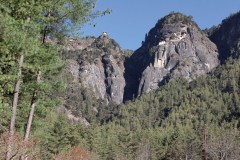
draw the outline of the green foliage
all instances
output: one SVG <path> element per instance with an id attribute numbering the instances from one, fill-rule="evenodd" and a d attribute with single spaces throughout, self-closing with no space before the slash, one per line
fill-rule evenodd
<path id="1" fill-rule="evenodd" d="M 73 146 L 82 146 L 90 150 L 98 155 L 99 159 L 140 159 L 144 157 L 155 160 L 162 159 L 201 159 L 203 155 L 215 159 L 215 153 L 220 154 L 224 153 L 233 159 L 239 155 L 239 111 L 240 106 L 239 99 L 240 93 L 239 88 L 239 76 L 240 62 L 238 58 L 237 60 L 229 60 L 227 64 L 218 68 L 209 75 L 201 77 L 190 83 L 182 79 L 172 80 L 157 91 L 146 94 L 133 101 L 120 106 L 116 106 L 112 104 L 107 105 L 98 101 L 90 96 L 92 94 L 80 86 L 75 86 L 69 83 L 68 93 L 69 97 L 65 99 L 72 108 L 70 108 L 76 115 L 80 114 L 92 123 L 88 128 L 78 125 L 70 125 L 65 118 L 59 117 L 54 120 L 47 120 L 51 114 L 45 117 L 46 121 L 41 124 L 45 135 L 35 132 L 36 136 L 43 136 L 41 145 L 42 151 L 42 159 L 48 159 L 55 154 L 66 151 Z M 229 144 L 235 144 L 228 150 L 227 145 L 223 145 L 224 143 Z M 97 108 L 98 112 L 93 112 L 93 107 Z M 222 134 L 223 130 L 227 130 L 226 134 Z M 221 151 L 219 147 L 226 149 Z M 48 126 L 42 126 L 46 123 Z"/>
<path id="2" fill-rule="evenodd" d="M 89 133 L 85 130 L 82 129 L 84 128 L 80 125 L 71 125 L 63 115 L 61 115 L 55 118 L 52 123 L 53 125 L 48 128 L 44 128 L 46 129 L 44 134 L 39 134 L 43 137 L 41 137 L 42 140 L 40 144 L 41 148 L 42 156 L 43 159 L 50 159 L 52 156 L 68 150 L 69 149 L 73 146 L 79 146 L 87 148 L 89 148 L 85 139 L 88 139 Z"/>
<path id="3" fill-rule="evenodd" d="M 197 27 L 199 26 L 192 20 L 192 16 L 187 16 L 181 13 L 177 12 L 171 12 L 170 14 L 161 19 L 160 19 L 158 23 L 168 24 L 172 24 L 175 23 L 180 22 L 184 24 L 191 25 L 193 25 Z"/>
<path id="4" fill-rule="evenodd" d="M 7 126 L 7 121 L 10 117 L 10 112 L 6 113 L 3 112 L 10 111 L 10 107 L 12 102 L 12 96 L 17 75 L 17 67 L 18 63 L 17 63 L 19 55 L 23 53 L 27 56 L 37 53 L 39 48 L 37 41 L 36 33 L 38 30 L 38 25 L 31 22 L 24 21 L 15 19 L 6 13 L 2 12 L 0 14 L 1 20 L 0 24 L 2 29 L 1 31 L 0 54 L 0 97 L 1 101 L 0 106 L 1 114 L 4 114 L 3 119 L 1 125 Z M 30 29 L 34 33 L 29 33 Z"/>
<path id="5" fill-rule="evenodd" d="M 107 124 L 97 128 L 93 128 L 94 136 L 92 137 L 94 145 L 92 149 L 103 159 L 118 159 L 123 154 L 124 159 L 133 159 L 144 156 L 139 154 L 139 150 L 152 159 L 200 159 L 205 155 L 214 159 L 213 152 L 219 154 L 223 152 L 232 157 L 239 156 L 238 152 L 239 148 L 238 143 L 239 128 L 235 127 L 239 125 L 239 94 L 239 83 L 240 78 L 239 69 L 240 61 L 239 60 L 231 60 L 224 66 L 218 68 L 208 76 L 204 76 L 190 83 L 180 79 L 171 81 L 160 89 L 160 90 L 146 94 L 140 97 L 133 102 L 129 102 L 124 105 L 115 108 L 115 112 L 110 106 L 108 112 L 106 109 L 102 115 L 112 114 L 111 118 L 105 117 Z M 229 144 L 233 141 L 236 142 L 229 150 L 227 145 L 221 145 L 225 142 Z M 112 137 L 113 139 L 109 145 L 105 137 Z M 220 135 L 222 129 L 227 130 L 226 135 Z M 224 148 L 224 151 L 219 149 L 218 147 Z M 120 153 L 115 151 L 120 149 Z M 204 142 L 212 142 L 207 144 Z M 116 146 L 111 146 L 116 143 Z M 233 135 L 229 135 L 231 132 Z M 128 135 L 126 138 L 124 135 Z"/>
<path id="6" fill-rule="evenodd" d="M 30 19 L 37 22 L 41 25 L 42 34 L 46 34 L 51 36 L 56 37 L 60 40 L 62 38 L 67 35 L 76 35 L 83 24 L 90 21 L 95 18 L 102 15 L 110 13 L 110 9 L 103 11 L 92 11 L 96 4 L 96 0 L 75 0 L 71 1 L 67 0 L 34 0 L 30 1 L 26 0 L 22 0 L 18 1 L 14 0 L 4 1 L 6 0 L 1 0 L 1 9 L 8 13 L 17 19 Z"/>
<path id="7" fill-rule="evenodd" d="M 49 115 L 60 103 L 59 97 L 56 97 L 64 85 L 61 82 L 59 74 L 63 67 L 63 63 L 59 55 L 59 51 L 58 47 L 49 42 L 49 38 L 53 39 L 57 38 L 60 43 L 62 38 L 76 33 L 84 23 L 109 12 L 108 10 L 102 12 L 98 11 L 94 12 L 93 10 L 96 0 L 76 0 L 72 1 L 64 0 L 40 0 L 18 0 L 20 1 L 12 0 L 7 1 L 0 0 L 0 30 L 1 28 L 0 38 L 0 114 L 4 116 L 0 116 L 0 133 L 7 131 L 11 113 L 11 106 L 13 99 L 14 86 L 17 81 L 21 81 L 20 91 L 17 105 L 16 130 L 23 135 L 30 110 L 31 103 L 36 103 L 36 109 L 34 115 L 34 119 L 31 130 L 31 134 L 42 138 L 44 133 L 38 130 L 44 129 L 52 138 L 56 135 L 71 135 L 60 144 L 53 140 L 53 148 L 48 150 L 52 154 L 58 153 L 63 150 L 68 149 L 69 145 L 75 145 L 71 137 L 74 133 L 65 130 L 60 126 L 64 124 L 69 127 L 65 119 L 61 123 L 57 123 L 53 120 L 49 122 L 54 124 L 52 127 L 47 120 Z M 19 70 L 18 61 L 20 55 L 24 55 L 24 59 L 21 77 L 17 76 Z M 39 72 L 41 72 L 40 83 L 37 82 L 36 77 Z M 78 139 L 78 144 L 80 143 Z"/>
<path id="8" fill-rule="evenodd" d="M 236 159 L 239 155 L 239 117 L 239 86 L 240 74 L 239 74 L 240 63 L 239 59 L 235 60 L 229 60 L 227 64 L 218 68 L 209 75 L 201 77 L 190 83 L 181 79 L 173 80 L 156 91 L 143 95 L 135 100 L 119 106 L 111 104 L 104 104 L 98 107 L 98 112 L 92 115 L 91 119 L 95 119 L 88 128 L 81 127 L 81 132 L 75 132 L 77 136 L 81 135 L 80 141 L 72 140 L 76 142 L 74 145 L 82 144 L 79 142 L 84 142 L 84 146 L 93 152 L 98 155 L 99 159 L 105 160 L 120 159 L 127 159 L 131 160 L 138 159 L 150 159 L 154 160 L 173 159 L 202 159 L 203 156 L 213 159 L 218 159 L 223 157 L 216 157 L 216 155 L 224 155 Z M 85 99 L 85 102 L 81 97 L 82 92 L 76 91 L 81 93 L 79 98 L 83 103 L 90 103 L 87 101 L 92 101 L 89 107 L 93 106 L 96 100 Z M 85 112 L 84 116 L 90 114 Z M 233 144 L 229 149 L 229 144 Z M 82 104 L 78 110 L 84 105 Z"/>

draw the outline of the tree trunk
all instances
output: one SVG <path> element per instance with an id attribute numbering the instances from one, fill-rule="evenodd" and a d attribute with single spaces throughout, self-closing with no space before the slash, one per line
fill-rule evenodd
<path id="1" fill-rule="evenodd" d="M 28 120 L 27 127 L 25 132 L 24 139 L 26 141 L 29 139 L 31 127 L 32 123 L 35 110 L 36 101 L 37 95 L 38 90 L 36 89 L 35 88 L 33 95 L 32 94 L 31 105 L 31 111 L 30 111 Z M 38 71 L 36 80 L 37 84 L 39 84 L 41 76 L 41 71 Z"/>
<path id="2" fill-rule="evenodd" d="M 203 160 L 207 160 L 208 159 L 207 150 L 207 144 L 208 146 L 207 141 L 208 132 L 206 124 L 204 124 L 203 133 L 203 145 L 202 154 L 202 158 Z"/>
<path id="3" fill-rule="evenodd" d="M 46 42 L 47 34 L 48 30 L 48 26 L 45 26 L 43 30 L 42 44 L 45 44 Z M 48 19 L 51 15 L 51 12 L 49 8 L 47 15 L 44 17 L 48 17 Z"/>
<path id="4" fill-rule="evenodd" d="M 47 31 L 47 27 L 44 27 L 42 40 L 42 44 L 45 44 L 46 43 Z"/>
<path id="5" fill-rule="evenodd" d="M 31 127 L 33 120 L 33 118 L 35 110 L 36 102 L 37 94 L 38 90 L 36 89 L 35 89 L 32 96 L 31 103 L 31 110 L 29 114 L 27 125 L 24 136 L 24 141 L 28 141 L 28 140 L 30 136 Z M 38 71 L 36 80 L 37 84 L 39 84 L 41 76 L 41 71 Z M 21 160 L 26 159 L 24 160 L 28 160 L 28 155 L 22 155 L 20 158 Z"/>
<path id="6" fill-rule="evenodd" d="M 15 131 L 16 115 L 17 108 L 18 104 L 19 95 L 20 87 L 22 72 L 22 68 L 24 59 L 24 55 L 22 54 L 21 54 L 19 59 L 18 74 L 17 81 L 15 85 L 13 101 L 12 106 L 12 114 L 10 126 L 9 131 L 9 137 L 7 149 L 6 156 L 5 160 L 10 160 L 12 157 L 12 148 L 13 142 L 14 144 L 13 138 Z"/>

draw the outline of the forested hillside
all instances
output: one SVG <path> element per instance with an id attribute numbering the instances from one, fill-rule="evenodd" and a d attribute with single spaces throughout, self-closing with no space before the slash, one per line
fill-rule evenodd
<path id="1" fill-rule="evenodd" d="M 239 13 L 231 16 L 224 20 L 219 26 L 202 32 L 192 18 L 179 13 L 171 13 L 158 21 L 155 27 L 151 30 L 140 48 L 132 54 L 130 50 L 121 50 L 120 46 L 105 33 L 98 37 L 75 38 L 75 31 L 79 30 L 83 24 L 99 16 L 109 13 L 109 10 L 103 11 L 93 11 L 96 1 L 80 0 L 50 0 L 33 1 L 23 0 L 0 0 L 0 159 L 7 160 L 32 160 L 36 159 L 43 160 L 53 159 L 58 160 L 189 160 L 239 160 L 240 154 L 240 89 L 239 28 Z M 226 34 L 225 30 L 232 30 Z"/>
<path id="2" fill-rule="evenodd" d="M 146 94 L 138 98 L 132 102 L 128 102 L 124 105 L 118 106 L 106 106 L 105 110 L 96 115 L 96 119 L 91 120 L 94 122 L 88 128 L 77 126 L 79 125 L 69 127 L 69 124 L 62 125 L 60 130 L 54 134 L 54 137 L 60 137 L 66 134 L 73 137 L 61 145 L 66 147 L 75 141 L 92 151 L 99 156 L 98 159 L 219 159 L 228 157 L 230 159 L 238 159 L 240 154 L 239 137 L 239 131 L 240 97 L 239 83 L 240 75 L 240 61 L 239 60 L 229 60 L 226 65 L 221 66 L 209 75 L 201 77 L 190 83 L 182 79 L 174 80 L 170 82 L 157 91 Z M 77 130 L 74 134 L 68 132 L 73 127 Z"/>

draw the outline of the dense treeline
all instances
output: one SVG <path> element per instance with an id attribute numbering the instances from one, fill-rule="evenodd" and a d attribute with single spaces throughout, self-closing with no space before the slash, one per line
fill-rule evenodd
<path id="1" fill-rule="evenodd" d="M 66 121 L 64 117 L 58 117 L 51 129 L 47 129 L 49 133 L 50 137 L 45 137 L 49 143 L 44 146 L 44 153 L 53 154 L 57 154 L 73 146 L 79 146 L 91 152 L 92 159 L 176 159 L 238 159 L 240 155 L 239 135 L 240 95 L 240 59 L 235 60 L 231 59 L 224 65 L 219 67 L 213 72 L 190 83 L 182 79 L 173 80 L 157 91 L 146 94 L 133 101 L 120 106 L 108 105 L 104 105 L 98 106 L 98 113 L 92 111 L 88 112 L 84 112 L 83 116 L 92 122 L 90 126 L 86 127 L 80 124 L 70 125 Z M 87 98 L 82 100 L 79 109 L 87 104 L 91 103 Z M 86 94 L 85 96 L 91 96 Z"/>
<path id="2" fill-rule="evenodd" d="M 83 136 L 84 141 L 88 141 L 87 146 L 98 155 L 102 159 L 237 159 L 240 155 L 239 137 L 240 93 L 240 59 L 236 60 L 229 60 L 227 64 L 218 68 L 209 75 L 201 77 L 195 81 L 189 83 L 181 79 L 173 80 L 164 86 L 159 90 L 142 96 L 134 101 L 113 109 L 106 110 L 101 114 L 106 117 L 97 117 L 103 124 L 100 126 L 93 125 L 87 129 L 87 137 Z"/>

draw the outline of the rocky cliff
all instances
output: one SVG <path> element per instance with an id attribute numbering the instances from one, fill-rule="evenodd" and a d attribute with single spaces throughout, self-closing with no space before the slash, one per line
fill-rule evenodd
<path id="1" fill-rule="evenodd" d="M 206 74 L 219 64 L 218 55 L 218 50 L 215 44 L 210 41 L 207 37 L 189 17 L 179 13 L 172 13 L 158 21 L 154 28 L 151 29 L 142 45 L 139 49 L 135 51 L 131 57 L 134 66 L 139 66 L 135 69 L 137 77 L 139 83 L 137 93 L 139 95 L 159 88 L 160 84 L 166 81 L 180 77 L 184 78 L 190 81 L 201 75 Z"/>
<path id="2" fill-rule="evenodd" d="M 117 43 L 105 33 L 97 38 L 93 37 L 89 37 L 81 39 L 69 39 L 65 48 L 65 52 L 62 56 L 66 63 L 66 78 L 69 84 L 65 96 L 65 104 L 62 108 L 62 112 L 66 113 L 69 118 L 73 121 L 78 121 L 79 117 L 86 126 L 91 124 L 92 115 L 105 119 L 111 119 L 114 114 L 114 109 L 124 101 L 131 100 L 140 95 L 157 89 L 170 80 L 180 77 L 185 79 L 191 81 L 202 75 L 207 73 L 231 56 L 234 57 L 239 57 L 240 53 L 240 20 L 239 22 L 240 13 L 231 16 L 225 20 L 217 27 L 208 30 L 204 33 L 189 17 L 179 13 L 172 13 L 158 21 L 154 27 L 150 30 L 142 44 L 142 46 L 133 53 L 130 51 L 122 51 Z"/>
<path id="3" fill-rule="evenodd" d="M 68 72 L 70 72 L 73 77 L 73 82 L 78 83 L 92 91 L 94 95 L 91 95 L 99 99 L 103 99 L 108 102 L 112 102 L 116 104 L 119 104 L 123 102 L 123 97 L 125 84 L 124 73 L 124 53 L 120 49 L 119 45 L 104 32 L 100 37 L 96 38 L 92 37 L 84 39 L 69 39 L 68 41 L 67 50 L 66 64 Z"/>
<path id="4" fill-rule="evenodd" d="M 71 73 L 73 83 L 79 84 L 83 87 L 93 91 L 93 96 L 99 99 L 116 104 L 120 104 L 125 101 L 130 100 L 137 96 L 157 89 L 163 84 L 171 80 L 179 77 L 184 78 L 190 82 L 200 76 L 209 72 L 214 68 L 219 65 L 220 61 L 225 59 L 230 56 L 237 57 L 240 55 L 240 33 L 239 29 L 240 25 L 239 17 L 239 13 L 231 16 L 222 22 L 223 23 L 213 30 L 211 30 L 210 39 L 208 38 L 207 34 L 200 30 L 196 23 L 192 21 L 191 17 L 178 13 L 171 13 L 158 21 L 154 27 L 150 30 L 142 44 L 143 45 L 131 55 L 131 52 L 126 53 L 120 49 L 119 45 L 105 33 L 97 38 L 93 37 L 89 37 L 84 39 L 69 39 L 66 49 L 68 50 L 65 56 L 68 72 Z"/>
<path id="5" fill-rule="evenodd" d="M 210 35 L 210 39 L 216 44 L 219 50 L 219 57 L 222 62 L 223 62 L 229 57 L 231 57 L 236 58 L 240 56 L 240 12 L 233 14 L 224 20 L 222 22 L 218 27 L 215 27 L 215 28 Z"/>

